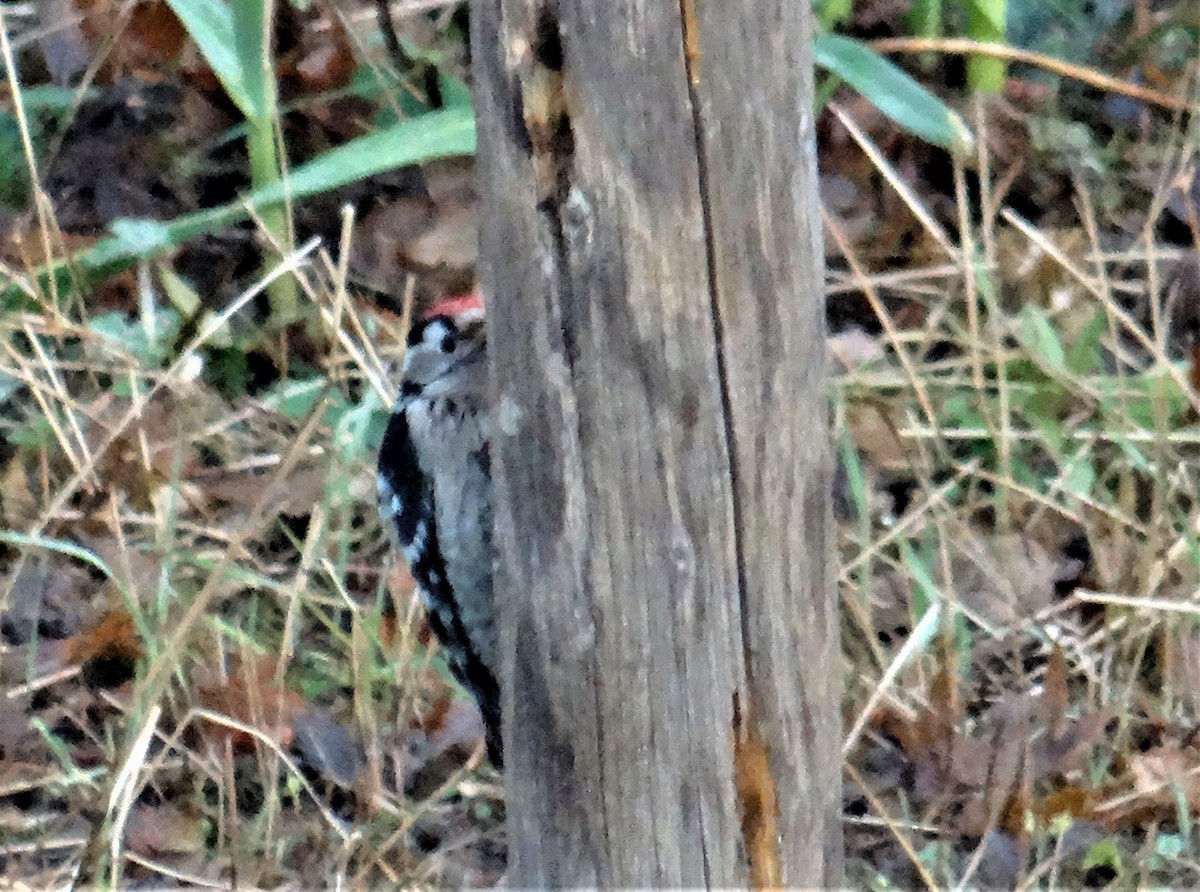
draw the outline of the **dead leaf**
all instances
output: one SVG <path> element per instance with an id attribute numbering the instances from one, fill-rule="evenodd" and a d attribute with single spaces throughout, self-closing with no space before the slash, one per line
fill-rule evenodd
<path id="1" fill-rule="evenodd" d="M 133 852 L 148 858 L 159 858 L 164 856 L 192 854 L 201 851 L 205 845 L 205 829 L 203 816 L 199 814 L 189 814 L 173 806 L 164 804 L 155 806 L 140 805 L 131 810 L 125 826 L 125 845 Z"/>
<path id="2" fill-rule="evenodd" d="M 831 358 L 849 372 L 867 364 L 882 359 L 886 354 L 877 337 L 867 334 L 861 326 L 853 326 L 846 330 L 826 338 L 826 348 Z"/>
<path id="3" fill-rule="evenodd" d="M 54 201 L 58 224 L 66 231 L 95 237 L 118 217 L 143 217 L 162 221 L 174 217 L 196 205 L 190 184 L 181 173 L 164 164 L 161 156 L 173 148 L 168 134 L 179 113 L 179 90 L 171 83 L 149 83 L 137 77 L 123 77 L 109 86 L 87 94 L 71 122 L 57 154 L 52 157 L 44 175 L 46 189 Z M 129 270 L 135 299 L 129 309 L 136 310 L 136 275 Z"/>
<path id="4" fill-rule="evenodd" d="M 870 464 L 881 471 L 906 473 L 911 471 L 915 460 L 913 442 L 904 440 L 898 434 L 901 424 L 898 410 L 886 404 L 874 402 L 867 404 L 852 404 L 847 408 L 846 422 L 853 444 Z"/>
<path id="5" fill-rule="evenodd" d="M 359 772 L 365 764 L 365 755 L 361 746 L 346 728 L 326 709 L 311 709 L 295 717 L 293 722 L 294 736 L 293 746 L 301 755 L 305 764 L 330 781 L 344 787 L 352 787 Z"/>
<path id="6" fill-rule="evenodd" d="M 305 28 L 303 34 L 307 43 L 316 43 L 316 46 L 305 46 L 300 51 L 301 55 L 295 64 L 295 69 L 305 90 L 314 93 L 322 93 L 345 87 L 350 81 L 358 66 L 350 39 L 340 16 L 327 14 L 324 19 L 328 27 L 321 29 L 317 43 L 317 29 Z"/>
<path id="7" fill-rule="evenodd" d="M 1022 305 L 1031 301 L 1050 313 L 1062 335 L 1065 343 L 1073 343 L 1076 335 L 1092 318 L 1094 307 L 1090 301 L 1083 299 L 1087 293 L 1085 285 L 1077 280 L 1056 260 L 1040 246 L 1032 242 L 1021 231 L 1002 226 L 996 233 L 997 262 L 1004 281 L 1012 285 L 1012 295 L 1019 296 Z M 1077 264 L 1076 268 L 1085 268 L 1091 245 L 1086 232 L 1080 228 L 1043 229 L 1042 231 L 1059 252 Z M 1022 307 L 1009 305 L 1010 310 L 1018 310 Z"/>
<path id="8" fill-rule="evenodd" d="M 26 456 L 19 452 L 7 461 L 0 476 L 0 524 L 11 529 L 23 529 L 28 527 L 32 521 L 39 517 L 42 503 L 34 483 L 34 478 L 26 462 Z"/>
<path id="9" fill-rule="evenodd" d="M 1016 888 L 1025 862 L 1025 840 L 1002 829 L 992 829 L 987 832 L 980 841 L 980 845 L 984 850 L 973 878 L 972 887 L 987 889 L 997 889 Z"/>
<path id="10" fill-rule="evenodd" d="M 1178 744 L 1170 743 L 1151 751 L 1133 756 L 1128 764 L 1135 792 L 1149 798 L 1167 796 L 1174 799 L 1170 786 L 1177 785 L 1190 792 L 1200 791 L 1200 774 L 1189 781 L 1189 770 L 1200 767 L 1196 752 L 1180 748 Z"/>
<path id="11" fill-rule="evenodd" d="M 1109 738 L 1114 715 L 1110 709 L 1087 713 L 1076 719 L 1060 719 L 1056 729 L 1037 738 L 1032 753 L 1032 775 L 1036 780 L 1052 774 L 1066 775 L 1085 772 L 1091 763 L 1094 750 Z"/>
<path id="12" fill-rule="evenodd" d="M 161 583 L 162 561 L 160 556 L 149 549 L 131 546 L 131 542 L 119 538 L 110 528 L 112 524 L 111 512 L 102 509 L 87 520 L 87 526 L 81 526 L 78 532 L 79 542 L 103 562 L 114 573 L 114 580 L 122 586 L 140 603 L 148 603 L 156 594 Z"/>
<path id="13" fill-rule="evenodd" d="M 164 0 L 144 0 L 126 12 L 122 4 L 110 0 L 74 0 L 74 5 L 84 15 L 83 31 L 93 45 L 93 51 L 103 48 L 107 51 L 101 73 L 105 81 L 112 82 L 128 74 L 135 74 L 143 80 L 161 80 L 178 59 L 183 48 L 186 34 L 182 25 Z"/>
<path id="14" fill-rule="evenodd" d="M 402 561 L 392 561 L 388 578 L 388 591 L 390 596 L 385 600 L 381 622 L 380 634 L 382 643 L 389 649 L 394 645 L 397 629 L 398 617 L 402 615 L 407 616 L 416 593 L 416 582 L 407 563 Z M 417 628 L 417 640 L 427 646 L 433 638 L 422 617 Z"/>
<path id="15" fill-rule="evenodd" d="M 1005 801 L 1000 813 L 998 824 L 999 829 L 1013 839 L 1023 843 L 1028 837 L 1028 832 L 1026 828 L 1025 817 L 1029 810 L 1028 795 L 1027 791 L 1023 789 L 1015 789 Z M 1019 780 L 1015 785 L 1021 785 Z"/>
<path id="16" fill-rule="evenodd" d="M 1095 818 L 1111 829 L 1142 825 L 1155 820 L 1171 820 L 1178 816 L 1180 800 L 1184 803 L 1192 816 L 1200 814 L 1200 750 L 1173 740 L 1168 740 L 1145 751 L 1128 754 L 1114 764 L 1125 769 L 1117 780 L 1096 793 L 1099 802 L 1095 807 Z"/>
<path id="17" fill-rule="evenodd" d="M 1057 737 L 1064 721 L 1066 720 L 1069 700 L 1068 673 L 1066 659 L 1061 647 L 1056 643 L 1048 658 L 1044 677 L 1042 702 L 1046 705 L 1044 714 L 1049 723 L 1051 736 Z"/>
<path id="18" fill-rule="evenodd" d="M 238 661 L 230 671 L 225 681 L 196 685 L 200 701 L 206 709 L 228 717 L 243 725 L 257 729 L 262 735 L 286 748 L 293 740 L 295 719 L 307 709 L 307 705 L 299 694 L 276 683 L 275 676 L 276 663 L 273 658 L 265 656 L 249 662 Z M 235 754 L 244 754 L 254 751 L 256 736 L 214 721 L 205 725 L 211 740 L 222 744 L 227 738 L 232 744 Z"/>
<path id="19" fill-rule="evenodd" d="M 179 415 L 180 405 L 187 403 L 164 388 L 156 393 L 144 406 L 140 414 L 123 429 L 117 427 L 127 417 L 132 401 L 106 392 L 88 408 L 91 419 L 85 435 L 90 452 L 94 452 L 118 430 L 117 436 L 97 461 L 97 475 L 109 490 L 125 492 L 134 506 L 145 512 L 153 512 L 153 500 L 158 489 L 169 482 L 176 473 L 185 473 L 198 464 L 197 444 L 185 438 L 186 420 Z"/>
<path id="20" fill-rule="evenodd" d="M 75 570 L 64 560 L 47 559 L 31 556 L 24 563 L 11 584 L 6 609 L 0 617 L 0 633 L 9 644 L 26 644 L 36 635 L 43 638 L 63 639 L 78 632 L 81 623 L 83 594 L 95 590 L 84 574 Z"/>
<path id="21" fill-rule="evenodd" d="M 464 769 L 475 754 L 483 752 L 484 728 L 478 710 L 466 701 L 458 697 L 441 680 L 427 674 L 427 687 L 441 691 L 430 707 L 420 714 L 411 725 L 401 768 L 406 795 L 416 799 L 424 799 L 431 795 L 456 773 Z"/>
<path id="22" fill-rule="evenodd" d="M 1096 801 L 1095 791 L 1071 785 L 1044 796 L 1034 807 L 1035 814 L 1043 824 L 1048 824 L 1056 817 L 1064 815 L 1077 819 L 1091 819 Z"/>
<path id="23" fill-rule="evenodd" d="M 1166 343 L 1168 355 L 1174 358 L 1190 356 L 1189 378 L 1194 390 L 1200 394 L 1200 251 L 1183 259 L 1172 272 L 1163 313 L 1167 323 Z M 1195 181 L 1200 184 L 1200 176 Z"/>
<path id="24" fill-rule="evenodd" d="M 1026 624 L 1053 602 L 1055 565 L 1048 551 L 1041 543 L 1019 533 L 995 535 L 978 529 L 961 526 L 951 540 L 953 546 L 952 563 L 956 594 L 971 617 L 997 634 Z"/>
<path id="25" fill-rule="evenodd" d="M 99 620 L 65 642 L 65 652 L 68 662 L 82 666 L 84 680 L 92 687 L 103 688 L 118 687 L 133 677 L 136 665 L 143 653 L 142 641 L 134 619 L 125 607 L 116 607 L 106 612 Z"/>
<path id="26" fill-rule="evenodd" d="M 449 159 L 445 162 L 432 162 L 423 166 L 422 173 L 426 186 L 426 194 L 409 196 L 377 206 L 359 221 L 355 238 L 356 254 L 354 261 L 356 273 L 368 281 L 391 283 L 402 281 L 407 274 L 416 275 L 416 299 L 422 303 L 448 295 L 466 293 L 476 287 L 475 266 L 477 258 L 478 198 L 473 181 L 473 168 L 457 159 Z"/>
<path id="27" fill-rule="evenodd" d="M 934 745 L 949 748 L 953 741 L 956 729 L 962 717 L 958 688 L 957 655 L 947 641 L 941 640 L 937 649 L 938 669 L 930 684 L 929 699 L 929 713 L 923 725 L 931 735 L 930 742 Z"/>
<path id="28" fill-rule="evenodd" d="M 222 507 L 247 513 L 258 503 L 265 490 L 276 483 L 275 468 L 242 470 L 215 469 L 199 470 L 189 476 L 189 482 L 195 484 L 208 501 L 207 510 L 216 511 Z M 316 463 L 308 462 L 293 468 L 286 485 L 276 487 L 278 501 L 274 506 L 275 513 L 302 516 L 309 514 L 324 495 L 327 469 Z"/>
<path id="29" fill-rule="evenodd" d="M 67 86 L 78 83 L 77 78 L 85 72 L 89 64 L 90 54 L 81 25 L 76 19 L 74 0 L 43 0 L 41 7 L 42 20 L 56 22 L 55 28 L 42 29 L 38 42 L 53 84 L 60 86 Z"/>
<path id="30" fill-rule="evenodd" d="M 36 763 L 43 772 L 44 765 L 52 756 L 43 737 L 30 726 L 29 697 L 17 698 L 0 697 L 0 766 L 6 767 L 13 764 L 29 762 Z M 18 775 L 22 773 L 23 769 L 14 773 Z M 4 784 L 0 781 L 0 791 Z"/>

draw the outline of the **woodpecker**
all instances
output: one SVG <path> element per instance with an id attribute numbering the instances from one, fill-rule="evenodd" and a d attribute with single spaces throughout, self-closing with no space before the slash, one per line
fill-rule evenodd
<path id="1" fill-rule="evenodd" d="M 417 582 L 431 626 L 455 678 L 474 699 L 482 715 L 488 758 L 499 771 L 503 766 L 496 630 L 493 595 L 492 492 L 489 457 L 491 418 L 488 408 L 486 349 L 482 300 L 477 294 L 438 300 L 409 330 L 398 396 L 381 447 L 376 472 L 381 516 Z"/>

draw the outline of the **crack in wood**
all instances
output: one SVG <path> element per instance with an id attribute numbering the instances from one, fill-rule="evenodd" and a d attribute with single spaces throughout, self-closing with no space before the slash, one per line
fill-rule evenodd
<path id="1" fill-rule="evenodd" d="M 482 190 L 491 202 L 483 232 L 485 271 L 493 276 L 496 384 L 522 411 L 499 449 L 497 506 L 509 690 L 506 694 L 515 761 L 510 772 L 511 879 L 524 888 L 671 884 L 716 887 L 836 884 L 839 870 L 836 745 L 819 736 L 837 723 L 836 668 L 828 659 L 833 617 L 808 602 L 824 593 L 824 492 L 809 434 L 824 425 L 821 396 L 807 404 L 819 367 L 819 258 L 812 219 L 799 200 L 807 188 L 811 115 L 794 97 L 805 95 L 808 41 L 784 42 L 763 22 L 795 21 L 800 0 L 758 5 L 702 0 L 607 5 L 567 0 L 479 0 L 474 15 Z"/>
<path id="2" fill-rule="evenodd" d="M 528 33 L 518 38 L 512 47 L 520 91 L 521 115 L 530 146 L 535 172 L 538 206 L 541 211 L 551 204 L 561 206 L 566 198 L 574 152 L 574 136 L 563 83 L 565 56 L 556 3 L 547 3 L 537 9 Z"/>
<path id="3" fill-rule="evenodd" d="M 732 699 L 732 725 L 734 772 L 743 846 L 749 866 L 751 888 L 778 888 L 783 883 L 777 821 L 778 801 L 775 778 L 770 767 L 770 749 L 760 732 L 754 701 L 754 668 L 751 637 L 745 532 L 731 386 L 725 349 L 726 331 L 721 309 L 706 132 L 700 96 L 700 35 L 695 0 L 679 0 L 683 50 L 693 125 L 700 205 L 705 241 L 711 319 L 714 327 L 714 344 L 725 444 L 729 465 L 741 643 L 747 695 L 744 704 L 735 690 Z"/>
<path id="4" fill-rule="evenodd" d="M 716 260 L 716 250 L 706 146 L 707 140 L 698 88 L 700 81 L 697 67 L 700 57 L 698 26 L 694 0 L 680 0 L 680 15 L 683 31 L 682 35 L 695 142 L 699 196 L 704 234 L 710 310 L 714 326 L 714 345 L 726 450 L 728 458 L 732 494 L 733 532 L 744 666 L 748 684 L 753 680 L 753 666 L 746 600 L 747 593 L 746 552 L 740 493 L 740 478 L 733 418 L 732 396 L 725 350 L 726 332 L 721 310 Z"/>
<path id="5" fill-rule="evenodd" d="M 574 157 L 575 138 L 564 86 L 566 58 L 556 0 L 548 0 L 535 8 L 525 26 L 509 44 L 509 68 L 515 71 L 517 86 L 518 123 L 528 145 L 534 176 L 536 209 L 547 230 L 550 258 L 559 291 L 560 303 L 570 303 L 569 251 L 564 218 L 564 207 L 571 192 L 571 176 Z M 573 371 L 578 356 L 571 332 L 564 327 L 564 358 L 569 370 Z"/>
<path id="6" fill-rule="evenodd" d="M 586 220 L 589 210 L 582 191 L 573 184 L 575 136 L 564 84 L 568 65 L 556 0 L 547 0 L 536 6 L 509 46 L 509 70 L 517 82 L 513 97 L 517 127 L 528 146 L 527 156 L 533 168 L 535 211 L 542 228 L 541 248 L 547 252 L 549 276 L 557 296 L 559 323 L 556 333 L 561 340 L 550 346 L 562 359 L 566 379 L 558 384 L 571 392 L 578 387 L 579 348 L 576 342 L 576 324 L 563 324 L 563 316 L 578 312 L 580 298 L 572 284 L 570 230 Z M 592 836 L 592 823 L 584 822 L 585 849 L 598 854 L 603 844 L 598 839 L 608 840 L 610 819 L 605 799 L 599 801 L 598 838 Z M 597 779 L 598 789 L 607 789 L 610 783 L 604 773 L 604 725 L 596 725 Z M 598 683 L 593 679 L 592 687 L 594 715 L 603 715 L 603 697 Z M 573 765 L 577 753 L 566 741 L 555 749 L 566 752 Z M 567 794 L 583 808 L 586 796 L 576 788 Z M 577 414 L 573 435 L 577 445 L 584 441 Z M 593 629 L 601 627 L 597 606 L 591 603 Z M 579 498 L 587 500 L 583 475 L 572 483 L 581 489 Z M 587 564 L 582 567 L 584 590 L 590 593 Z M 557 710 L 557 700 L 551 697 L 549 710 Z M 559 775 L 569 777 L 573 771 L 564 769 Z"/>

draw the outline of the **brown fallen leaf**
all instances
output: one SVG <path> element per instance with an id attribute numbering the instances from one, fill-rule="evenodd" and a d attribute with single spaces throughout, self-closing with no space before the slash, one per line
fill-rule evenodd
<path id="1" fill-rule="evenodd" d="M 286 748 L 293 740 L 295 719 L 308 708 L 300 694 L 275 683 L 275 659 L 265 656 L 254 660 L 236 662 L 223 681 L 196 685 L 200 701 L 207 710 L 226 716 L 243 725 L 257 729 L 266 737 Z M 229 739 L 236 755 L 252 752 L 256 742 L 255 735 L 219 722 L 209 722 L 204 725 L 209 739 L 220 744 Z"/>
<path id="2" fill-rule="evenodd" d="M 484 728 L 477 709 L 464 699 L 457 696 L 431 672 L 427 677 L 430 686 L 440 686 L 440 692 L 429 708 L 422 712 L 410 726 L 406 749 L 400 758 L 405 794 L 417 800 L 429 797 L 457 772 L 463 770 L 475 754 L 483 752 Z"/>
<path id="3" fill-rule="evenodd" d="M 9 645 L 24 644 L 34 638 L 63 639 L 79 631 L 85 600 L 96 589 L 86 575 L 65 559 L 31 556 L 11 581 L 5 608 L 0 615 L 0 633 Z"/>
<path id="4" fill-rule="evenodd" d="M 130 851 L 148 858 L 157 858 L 165 856 L 191 854 L 203 850 L 205 843 L 204 815 L 187 813 L 174 806 L 164 804 L 155 806 L 139 805 L 131 811 L 125 825 L 125 845 Z"/>
<path id="5" fill-rule="evenodd" d="M 1056 817 L 1064 815 L 1077 819 L 1089 819 L 1093 816 L 1097 798 L 1096 791 L 1073 785 L 1069 785 L 1043 797 L 1034 805 L 1033 812 L 1043 824 L 1048 824 Z"/>
<path id="6" fill-rule="evenodd" d="M 137 661 L 143 656 L 143 643 L 135 622 L 126 608 L 119 606 L 106 611 L 98 620 L 64 642 L 64 650 L 68 663 L 80 664 L 84 679 L 91 687 L 102 688 L 118 687 L 133 677 Z"/>
<path id="7" fill-rule="evenodd" d="M 159 81 L 180 56 L 187 35 L 180 21 L 164 0 L 144 0 L 129 10 L 114 0 L 73 0 L 75 6 L 84 16 L 82 30 L 97 51 L 103 46 L 105 63 L 101 73 L 104 79 L 111 82 L 127 74 L 133 74 L 142 80 Z"/>
<path id="8" fill-rule="evenodd" d="M 324 27 L 319 29 L 311 26 L 303 29 L 301 36 L 303 45 L 298 49 L 294 69 L 304 89 L 312 93 L 323 93 L 345 87 L 350 81 L 358 67 L 352 43 L 341 17 L 324 8 L 321 16 Z"/>
<path id="9" fill-rule="evenodd" d="M 964 525 L 952 530 L 952 563 L 956 594 L 970 617 L 997 634 L 1027 624 L 1054 601 L 1055 565 L 1050 553 L 1042 543 L 1020 533 L 994 534 Z"/>

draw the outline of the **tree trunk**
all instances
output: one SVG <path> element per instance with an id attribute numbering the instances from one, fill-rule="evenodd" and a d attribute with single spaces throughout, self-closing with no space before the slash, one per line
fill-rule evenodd
<path id="1" fill-rule="evenodd" d="M 472 18 L 483 216 L 482 255 L 497 426 L 491 461 L 496 482 L 497 600 L 505 665 L 506 771 L 512 886 L 828 886 L 841 877 L 840 652 L 832 575 L 820 218 L 816 183 L 809 0 L 475 0 Z"/>

